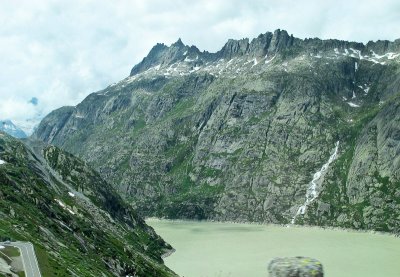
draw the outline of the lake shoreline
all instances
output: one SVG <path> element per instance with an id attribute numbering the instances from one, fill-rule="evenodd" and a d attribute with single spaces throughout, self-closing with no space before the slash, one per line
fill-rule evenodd
<path id="1" fill-rule="evenodd" d="M 175 250 L 177 249 L 172 248 L 171 250 L 165 251 L 167 252 L 163 254 L 162 253 L 161 258 L 164 259 L 170 256 L 177 251 Z"/>
<path id="2" fill-rule="evenodd" d="M 205 222 L 216 223 L 243 224 L 265 226 L 283 227 L 290 228 L 306 228 L 322 230 L 344 231 L 352 233 L 359 233 L 374 234 L 386 236 L 390 236 L 395 237 L 400 239 L 400 234 L 393 233 L 380 231 L 371 230 L 357 229 L 329 226 L 304 225 L 281 224 L 271 223 L 256 222 L 238 221 L 229 221 L 207 220 L 183 219 L 171 219 L 167 218 L 149 217 L 145 217 L 144 220 L 147 221 L 155 221 L 159 220 L 159 221 L 182 222 Z"/>

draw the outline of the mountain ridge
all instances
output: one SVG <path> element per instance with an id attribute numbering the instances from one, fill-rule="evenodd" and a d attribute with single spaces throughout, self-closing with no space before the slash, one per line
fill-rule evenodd
<path id="1" fill-rule="evenodd" d="M 400 51 L 400 39 L 393 41 L 384 40 L 370 41 L 365 44 L 358 42 L 350 42 L 342 40 L 332 39 L 322 40 L 318 38 L 310 38 L 300 39 L 294 37 L 284 30 L 277 29 L 273 32 L 266 32 L 251 40 L 248 38 L 238 39 L 229 39 L 219 51 L 212 53 L 205 51 L 201 52 L 196 46 L 189 46 L 184 44 L 180 38 L 169 47 L 162 43 L 157 43 L 143 60 L 132 68 L 130 76 L 133 76 L 157 65 L 166 66 L 178 61 L 183 61 L 188 58 L 193 58 L 198 56 L 206 62 L 213 62 L 219 59 L 230 59 L 241 56 L 248 55 L 252 58 L 261 58 L 283 50 L 293 48 L 297 50 L 304 50 L 305 47 L 311 52 L 321 49 L 325 51 L 337 48 L 338 50 L 352 48 L 361 51 L 361 54 L 368 54 L 372 51 L 379 55 L 381 55 L 387 52 Z"/>
<path id="2" fill-rule="evenodd" d="M 11 121 L 12 120 L 0 120 L 0 130 L 5 132 L 14 137 L 19 138 L 26 138 L 27 136 L 25 132 Z"/>

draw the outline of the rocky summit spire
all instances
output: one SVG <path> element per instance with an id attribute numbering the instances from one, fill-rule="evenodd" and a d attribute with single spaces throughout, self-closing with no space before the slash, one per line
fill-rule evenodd
<path id="1" fill-rule="evenodd" d="M 146 70 L 147 69 L 155 65 L 155 63 L 162 58 L 164 54 L 168 49 L 168 48 L 165 44 L 161 43 L 157 43 L 150 51 L 148 55 L 138 64 L 133 67 L 131 71 L 130 75 L 134 75 Z"/>
<path id="2" fill-rule="evenodd" d="M 147 70 L 152 67 L 163 66 L 168 66 L 179 61 L 183 61 L 187 59 L 198 57 L 201 54 L 197 47 L 193 46 L 190 47 L 182 42 L 181 38 L 180 38 L 169 47 L 165 45 L 160 43 L 153 47 L 147 56 L 140 63 L 133 67 L 130 75 L 132 76 Z"/>
<path id="3" fill-rule="evenodd" d="M 254 58 L 262 57 L 270 53 L 274 53 L 292 47 L 297 39 L 290 35 L 284 30 L 277 29 L 274 33 L 268 32 L 264 34 L 261 34 L 250 42 L 248 38 L 237 40 L 230 39 L 224 46 L 217 54 L 220 58 L 229 59 L 240 56 L 247 55 Z"/>
<path id="4" fill-rule="evenodd" d="M 171 45 L 171 47 L 177 47 L 181 48 L 186 46 L 184 44 L 182 41 L 180 37 L 176 42 Z"/>
<path id="5" fill-rule="evenodd" d="M 269 46 L 268 51 L 269 52 L 277 52 L 277 51 L 291 47 L 294 43 L 294 39 L 293 35 L 289 35 L 285 30 L 276 29 L 274 33 Z"/>

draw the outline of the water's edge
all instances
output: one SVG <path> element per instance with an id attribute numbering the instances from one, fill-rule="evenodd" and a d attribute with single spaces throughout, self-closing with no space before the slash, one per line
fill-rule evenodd
<path id="1" fill-rule="evenodd" d="M 175 250 L 177 249 L 172 248 L 171 250 L 165 251 L 167 252 L 163 254 L 162 253 L 161 258 L 164 259 L 170 256 L 177 251 Z"/>
<path id="2" fill-rule="evenodd" d="M 330 226 L 321 226 L 311 225 L 303 224 L 305 225 L 287 224 L 281 224 L 261 222 L 239 221 L 229 221 L 207 220 L 183 219 L 176 219 L 153 217 L 144 217 L 145 222 L 150 221 L 148 222 L 155 221 L 163 221 L 183 223 L 186 222 L 199 223 L 203 222 L 208 223 L 218 223 L 225 224 L 223 223 L 236 224 L 243 224 L 265 226 L 270 226 L 292 228 L 309 228 L 313 229 L 324 230 L 343 231 L 351 233 L 361 233 L 382 235 L 395 237 L 400 239 L 400 234 L 388 232 L 380 231 L 365 229 L 356 229 L 340 227 Z"/>

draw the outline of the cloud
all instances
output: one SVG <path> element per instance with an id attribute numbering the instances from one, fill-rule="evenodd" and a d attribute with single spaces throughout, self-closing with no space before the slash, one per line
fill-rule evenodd
<path id="1" fill-rule="evenodd" d="M 30 104 L 27 102 L 23 102 L 18 99 L 12 98 L 8 98 L 3 100 L 0 102 L 0 118 L 4 119 L 8 119 L 11 118 L 14 120 L 23 120 L 27 117 L 29 118 L 34 117 L 36 112 L 34 107 Z"/>
<path id="2" fill-rule="evenodd" d="M 37 106 L 39 102 L 38 98 L 36 97 L 32 97 L 31 100 L 28 101 L 28 103 L 30 103 L 35 106 Z"/>
<path id="3" fill-rule="evenodd" d="M 397 0 L 365 1 L 346 0 L 306 1 L 284 0 L 279 1 L 263 0 L 244 1 L 234 0 L 201 0 L 197 1 L 177 0 L 173 1 L 167 0 L 101 0 L 20 0 L 20 1 L 0 1 L 0 57 L 0 118 L 23 119 L 32 116 L 40 117 L 54 109 L 64 105 L 75 105 L 91 92 L 99 90 L 127 76 L 132 66 L 140 61 L 156 42 L 163 42 L 169 44 L 181 37 L 184 43 L 198 46 L 201 50 L 218 51 L 229 38 L 255 37 L 267 31 L 273 31 L 278 28 L 287 30 L 300 38 L 311 37 L 334 38 L 366 42 L 370 40 L 385 39 L 393 40 L 400 36 L 400 4 Z M 41 100 L 35 105 L 28 103 L 34 96 Z"/>

